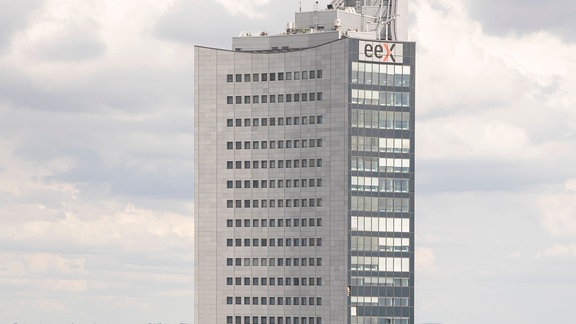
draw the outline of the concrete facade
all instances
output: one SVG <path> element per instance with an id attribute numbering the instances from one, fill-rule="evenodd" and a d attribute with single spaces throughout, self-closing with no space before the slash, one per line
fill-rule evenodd
<path id="1" fill-rule="evenodd" d="M 368 323 L 414 324 L 414 305 L 414 43 L 371 41 L 343 37 L 314 47 L 298 48 L 299 40 L 292 43 L 289 35 L 281 41 L 285 49 L 225 50 L 196 46 L 195 54 L 195 323 L 289 324 Z"/>

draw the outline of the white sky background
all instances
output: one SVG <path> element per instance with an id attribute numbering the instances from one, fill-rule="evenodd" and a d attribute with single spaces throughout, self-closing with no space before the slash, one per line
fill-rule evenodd
<path id="1" fill-rule="evenodd" d="M 193 243 L 193 44 L 230 48 L 231 38 L 243 30 L 265 30 L 278 34 L 298 7 L 298 0 L 0 0 L 0 323 L 192 323 L 193 293 L 192 263 Z M 469 324 L 494 323 L 571 323 L 576 302 L 576 63 L 576 24 L 572 16 L 576 3 L 561 1 L 509 0 L 505 1 L 437 0 L 412 0 L 411 38 L 417 42 L 417 323 Z M 302 1 L 303 10 L 311 9 L 314 1 Z"/>

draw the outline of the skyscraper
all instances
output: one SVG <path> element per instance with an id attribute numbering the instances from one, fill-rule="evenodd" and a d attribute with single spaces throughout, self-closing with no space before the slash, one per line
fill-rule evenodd
<path id="1" fill-rule="evenodd" d="M 404 0 L 335 0 L 324 9 L 295 13 L 295 23 L 288 23 L 283 34 L 273 35 L 263 31 L 245 32 L 233 39 L 232 51 L 196 46 L 195 51 L 195 324 L 301 324 L 374 323 L 413 324 L 414 320 L 414 106 L 415 44 L 404 40 Z"/>

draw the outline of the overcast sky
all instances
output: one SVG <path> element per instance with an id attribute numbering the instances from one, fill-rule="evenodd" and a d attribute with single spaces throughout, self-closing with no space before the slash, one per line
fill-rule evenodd
<path id="1" fill-rule="evenodd" d="M 280 33 L 299 5 L 293 0 L 0 0 L 0 323 L 192 323 L 193 313 L 193 44 L 230 48 L 231 38 L 244 30 Z M 576 299 L 576 36 L 575 2 L 556 0 L 415 0 L 411 2 L 411 39 L 417 42 L 417 278 L 416 323 L 471 324 L 493 323 L 560 324 L 573 322 Z M 313 0 L 304 0 L 303 10 L 312 9 Z"/>

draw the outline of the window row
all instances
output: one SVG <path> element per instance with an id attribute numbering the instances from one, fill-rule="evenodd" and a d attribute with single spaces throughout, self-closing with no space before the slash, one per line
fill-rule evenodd
<path id="1" fill-rule="evenodd" d="M 227 161 L 227 169 L 257 169 L 261 168 L 263 169 L 272 168 L 297 168 L 318 167 L 322 167 L 322 159 L 296 159 L 294 160 L 280 160 L 242 161 Z"/>
<path id="2" fill-rule="evenodd" d="M 351 235 L 351 251 L 369 251 L 373 252 L 377 251 L 382 252 L 409 252 L 410 243 L 408 238 L 379 237 L 371 236 L 359 236 Z"/>
<path id="3" fill-rule="evenodd" d="M 322 317 L 301 317 L 265 316 L 257 317 L 259 316 L 227 316 L 226 324 L 322 324 Z"/>
<path id="4" fill-rule="evenodd" d="M 351 210 L 355 211 L 376 212 L 409 212 L 409 199 L 407 198 L 374 197 L 352 196 L 351 199 Z"/>
<path id="5" fill-rule="evenodd" d="M 255 73 L 233 74 L 227 74 L 227 82 L 257 82 L 276 81 L 308 79 L 318 79 L 322 78 L 322 70 L 310 70 L 308 71 L 281 72 L 261 73 Z"/>
<path id="6" fill-rule="evenodd" d="M 293 148 L 322 147 L 322 139 L 297 139 L 293 140 L 287 140 L 255 141 L 227 141 L 227 149 L 230 150 L 234 149 L 238 150 L 243 149 L 276 149 Z"/>
<path id="7" fill-rule="evenodd" d="M 377 172 L 400 173 L 408 173 L 410 170 L 410 159 L 381 158 L 377 157 L 359 156 L 351 156 L 351 171 Z"/>
<path id="8" fill-rule="evenodd" d="M 410 229 L 410 220 L 402 218 L 391 218 L 373 217 L 369 217 L 351 216 L 351 230 L 354 231 L 381 232 L 409 233 Z"/>
<path id="9" fill-rule="evenodd" d="M 405 297 L 384 297 L 362 296 L 351 296 L 351 306 L 390 306 L 405 307 L 409 306 L 409 298 Z"/>
<path id="10" fill-rule="evenodd" d="M 352 62 L 352 83 L 357 84 L 388 86 L 406 87 L 410 86 L 411 66 L 377 64 L 357 62 Z"/>
<path id="11" fill-rule="evenodd" d="M 226 300 L 226 304 L 247 305 L 301 305 L 305 306 L 308 305 L 312 306 L 317 305 L 322 305 L 322 297 L 236 297 L 228 296 Z"/>
<path id="12" fill-rule="evenodd" d="M 321 92 L 312 92 L 308 93 L 279 94 L 275 94 L 267 95 L 268 94 L 260 95 L 247 95 L 227 96 L 226 103 L 230 105 L 235 104 L 258 104 L 293 102 L 321 101 L 323 97 Z"/>
<path id="13" fill-rule="evenodd" d="M 351 104 L 361 104 L 377 106 L 386 106 L 409 107 L 410 103 L 410 93 L 406 92 L 378 91 L 372 90 L 352 89 L 351 98 Z"/>
<path id="14" fill-rule="evenodd" d="M 354 256 L 351 256 L 351 260 L 350 269 L 353 271 L 377 271 L 384 272 L 382 271 L 391 272 L 410 272 L 410 258 L 380 257 Z"/>
<path id="15" fill-rule="evenodd" d="M 410 153 L 410 139 L 394 138 L 365 137 L 363 136 L 352 136 L 351 141 L 351 150 L 354 151 L 379 152 L 394 153 Z"/>
<path id="16" fill-rule="evenodd" d="M 322 226 L 322 218 L 297 218 L 293 219 L 227 219 L 226 221 L 227 227 L 293 227 L 307 227 Z"/>
<path id="17" fill-rule="evenodd" d="M 266 267 L 271 266 L 271 267 L 276 266 L 322 266 L 322 258 L 227 258 L 226 261 L 227 266 L 262 266 Z M 283 283 L 278 285 L 284 285 L 284 281 L 280 281 Z M 275 286 L 276 281 L 274 281 Z"/>
<path id="18" fill-rule="evenodd" d="M 408 324 L 410 323 L 409 318 L 396 318 L 382 317 L 360 316 L 353 316 L 355 315 L 351 316 L 351 324 Z M 352 308 L 355 309 L 355 307 Z"/>
<path id="19" fill-rule="evenodd" d="M 226 206 L 229 208 L 270 208 L 297 207 L 322 207 L 322 198 L 311 198 L 307 199 L 305 198 L 303 199 L 278 199 L 248 200 L 250 199 L 242 200 L 227 200 Z"/>
<path id="20" fill-rule="evenodd" d="M 385 129 L 404 130 L 408 130 L 410 126 L 410 113 L 406 112 L 380 111 L 374 110 L 352 109 L 351 116 L 351 123 L 352 127 L 361 128 Z"/>
<path id="21" fill-rule="evenodd" d="M 273 247 L 277 246 L 281 247 L 285 246 L 289 247 L 292 246 L 296 247 L 301 246 L 322 246 L 322 238 L 260 238 L 262 239 L 254 238 L 243 238 L 245 239 L 237 238 L 233 239 L 229 237 L 226 241 L 226 245 L 229 247 L 251 247 L 266 247 L 268 246 Z"/>
<path id="22" fill-rule="evenodd" d="M 405 179 L 374 177 L 369 177 L 351 176 L 351 190 L 354 191 L 384 192 L 392 192 L 405 193 L 409 192 L 409 180 Z"/>
<path id="23" fill-rule="evenodd" d="M 245 118 L 227 119 L 227 127 L 247 127 L 270 126 L 298 125 L 317 124 L 322 124 L 322 115 L 318 115 L 316 116 L 300 116 L 290 117 L 250 118 Z"/>
<path id="24" fill-rule="evenodd" d="M 322 277 L 301 277 L 303 278 L 295 277 L 286 277 L 288 278 L 280 277 L 276 278 L 276 277 L 259 277 L 227 277 L 227 285 L 231 285 L 258 286 L 268 286 L 266 285 L 275 286 L 278 284 L 279 287 L 284 285 L 289 286 L 293 285 L 296 286 L 322 286 Z"/>
<path id="25" fill-rule="evenodd" d="M 268 180 L 227 180 L 227 189 L 236 188 L 271 188 L 312 187 L 322 187 L 322 178 L 310 179 L 290 179 Z"/>
<path id="26" fill-rule="evenodd" d="M 409 287 L 409 278 L 385 277 L 373 277 L 355 276 L 351 276 L 351 286 L 363 286 L 386 287 Z"/>

